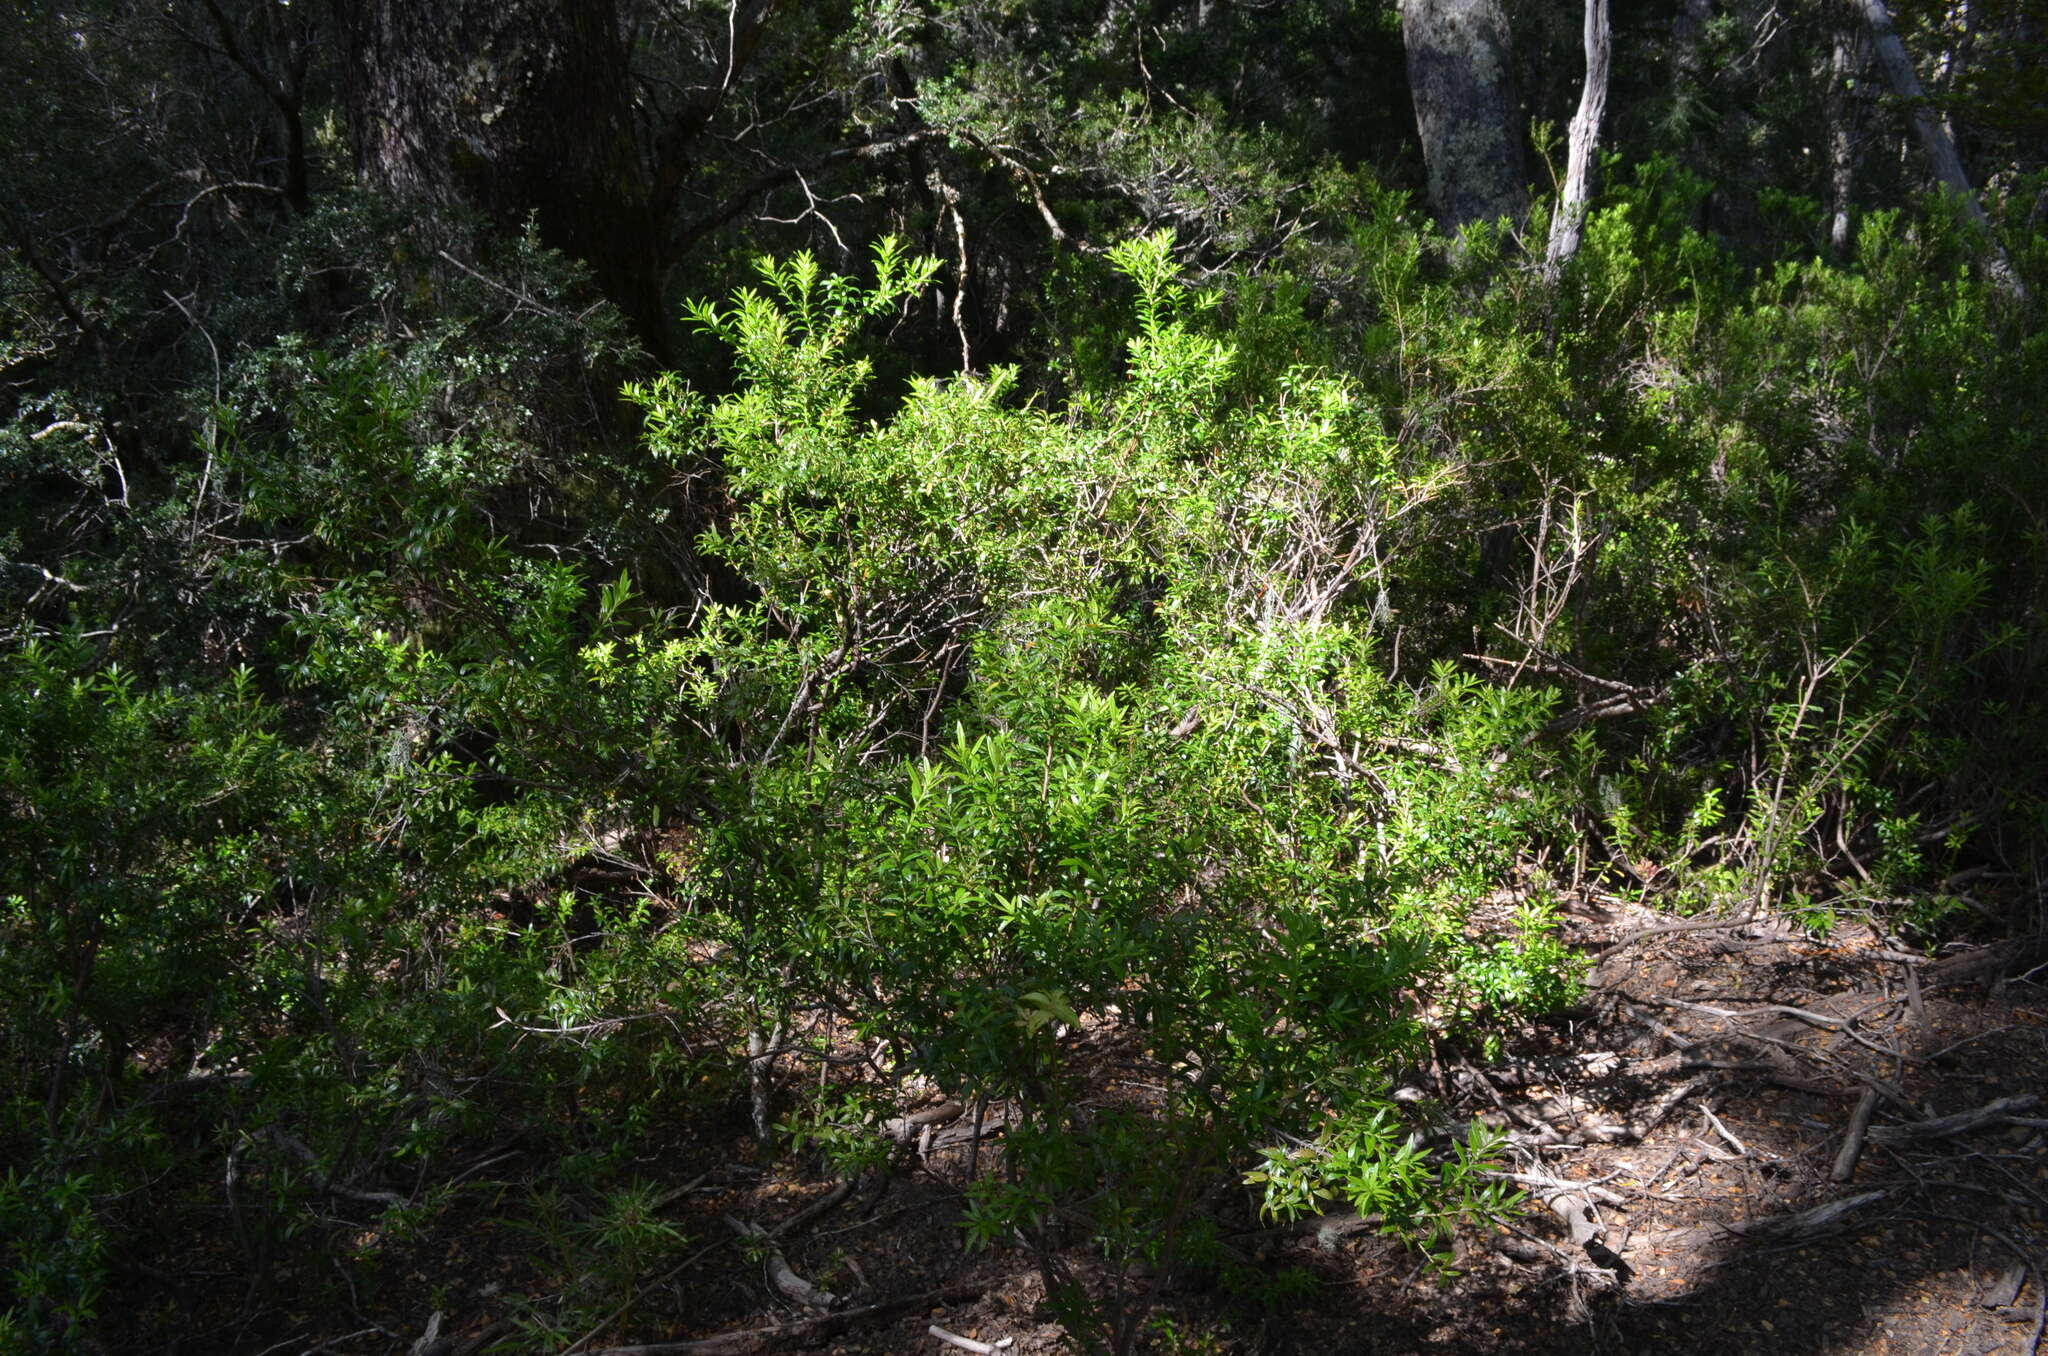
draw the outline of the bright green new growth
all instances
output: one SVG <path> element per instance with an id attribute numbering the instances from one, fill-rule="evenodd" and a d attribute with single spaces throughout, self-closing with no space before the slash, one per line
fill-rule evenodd
<path id="1" fill-rule="evenodd" d="M 673 383 L 639 390 L 660 455 L 716 457 L 737 499 L 729 523 L 706 542 L 758 595 L 680 637 L 605 650 L 687 686 L 698 719 L 742 740 L 707 852 L 691 876 L 692 923 L 731 960 L 764 1027 L 823 1008 L 890 1053 L 893 1068 L 970 1100 L 1016 1099 L 1006 1177 L 980 1183 L 969 1230 L 990 1244 L 1022 1231 L 1051 1263 L 1050 1240 L 1081 1213 L 1113 1262 L 1168 1264 L 1200 1252 L 1192 1209 L 1218 1169 L 1247 1171 L 1282 1133 L 1316 1133 L 1315 1147 L 1287 1155 L 1291 1195 L 1269 1186 L 1267 1208 L 1285 1214 L 1336 1195 L 1429 1237 L 1448 1219 L 1505 1209 L 1506 1196 L 1476 1186 L 1494 1143 L 1479 1137 L 1441 1168 L 1387 1139 L 1392 1076 L 1434 1025 L 1569 989 L 1561 952 L 1467 945 L 1465 907 L 1506 878 L 1542 807 L 1506 793 L 1546 703 L 1442 676 L 1422 700 L 1389 684 L 1376 659 L 1388 610 L 1386 557 L 1403 522 L 1451 481 L 1449 466 L 1400 454 L 1356 392 L 1332 376 L 1295 368 L 1258 402 L 1232 405 L 1233 348 L 1192 328 L 1164 236 L 1122 246 L 1113 261 L 1138 286 L 1140 323 L 1123 381 L 1057 414 L 1008 399 L 1011 374 L 914 384 L 886 420 L 859 418 L 868 368 L 846 348 L 853 325 L 929 275 L 883 248 L 872 290 L 824 279 L 808 259 L 762 267 L 769 291 L 690 313 L 736 351 L 738 390 L 707 406 Z M 1164 1089 L 1146 1106 L 1104 1115 L 1083 1082 L 1101 1040 L 1134 1042 L 1154 1058 Z M 1403 744 L 1442 746 L 1435 760 L 1384 757 Z"/>

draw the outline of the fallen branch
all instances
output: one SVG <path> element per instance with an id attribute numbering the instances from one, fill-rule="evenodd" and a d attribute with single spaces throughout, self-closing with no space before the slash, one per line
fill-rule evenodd
<path id="1" fill-rule="evenodd" d="M 1583 1195 L 1595 1201 L 1620 1207 L 1626 1205 L 1626 1198 L 1597 1183 L 1583 1182 L 1537 1174 L 1504 1171 L 1484 1173 L 1487 1178 L 1514 1182 L 1518 1185 L 1530 1187 L 1546 1198 L 1561 1194 L 1576 1194 Z"/>
<path id="2" fill-rule="evenodd" d="M 1881 1143 L 1895 1143 L 1913 1140 L 1948 1137 L 2002 1123 L 2038 1105 L 2040 1098 L 2034 1094 L 2023 1094 L 1997 1100 L 1982 1107 L 1942 1117 L 1873 1129 L 1868 1138 Z"/>
<path id="3" fill-rule="evenodd" d="M 317 1154 L 302 1141 L 272 1125 L 256 1132 L 254 1137 L 264 1139 L 298 1159 L 306 1166 L 308 1178 L 317 1189 L 339 1198 L 387 1207 L 401 1207 L 408 1204 L 407 1198 L 394 1192 L 353 1188 L 330 1181 L 319 1168 Z"/>
<path id="4" fill-rule="evenodd" d="M 1564 1224 L 1575 1246 L 1582 1249 L 1595 1266 L 1615 1273 L 1624 1284 L 1633 1273 L 1625 1260 L 1605 1243 L 1606 1227 L 1599 1219 L 1595 1206 L 1596 1201 L 1619 1207 L 1626 1205 L 1623 1197 L 1595 1183 L 1575 1181 L 1533 1174 L 1502 1171 L 1485 1175 L 1530 1187 L 1547 1208 Z"/>
<path id="5" fill-rule="evenodd" d="M 767 1237 L 777 1240 L 787 1240 L 848 1199 L 853 1189 L 853 1180 L 849 1178 L 843 1180 L 822 1196 L 803 1208 L 768 1232 Z"/>
<path id="6" fill-rule="evenodd" d="M 1613 956 L 1643 941 L 1659 936 L 1678 933 L 1739 928 L 1755 921 L 1753 909 L 1733 917 L 1700 919 L 1649 926 L 1625 935 L 1596 954 L 1592 959 L 1595 968 Z"/>
<path id="7" fill-rule="evenodd" d="M 882 1134 L 901 1143 L 916 1137 L 923 1129 L 947 1125 L 965 1113 L 963 1104 L 955 1100 L 948 1100 L 937 1105 L 918 1112 L 884 1121 L 881 1127 Z"/>
<path id="8" fill-rule="evenodd" d="M 408 1356 L 437 1356 L 450 1350 L 452 1345 L 439 1338 L 444 1318 L 443 1312 L 437 1309 L 431 1315 L 421 1335 L 410 1347 Z"/>
<path id="9" fill-rule="evenodd" d="M 1861 1154 L 1874 1112 L 1880 1098 L 1877 1089 L 1866 1087 L 1853 1111 L 1843 1145 L 1834 1162 L 1830 1177 L 1832 1182 L 1845 1183 L 1853 1177 L 1857 1161 Z"/>
<path id="10" fill-rule="evenodd" d="M 1946 956 L 1927 965 L 1921 977 L 1929 987 L 1944 987 L 1977 983 L 1989 984 L 2025 969 L 2048 956 L 2048 936 L 2033 934 Z"/>
<path id="11" fill-rule="evenodd" d="M 1775 1242 L 1803 1242 L 1818 1238 L 1832 1231 L 1845 1217 L 1884 1197 L 1885 1191 L 1871 1191 L 1852 1197 L 1826 1203 L 1798 1213 L 1725 1226 L 1731 1231 L 1751 1239 L 1768 1239 Z"/>
<path id="12" fill-rule="evenodd" d="M 992 1115 L 983 1115 L 970 1125 L 953 1125 L 933 1133 L 926 1145 L 926 1151 L 966 1144 L 978 1146 L 981 1140 L 1006 1128 L 1011 1119 L 1007 1112 L 999 1111 Z"/>
<path id="13" fill-rule="evenodd" d="M 828 1313 L 840 1305 L 839 1297 L 811 1283 L 792 1269 L 781 1251 L 770 1246 L 764 1260 L 771 1282 L 779 1293 L 792 1302 L 818 1313 Z M 770 1243 L 771 1235 L 756 1225 L 726 1215 L 725 1222 L 745 1240 L 765 1245 Z"/>

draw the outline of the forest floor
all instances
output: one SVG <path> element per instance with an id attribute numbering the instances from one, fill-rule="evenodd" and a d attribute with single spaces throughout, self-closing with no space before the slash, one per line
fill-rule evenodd
<path id="1" fill-rule="evenodd" d="M 1512 1164 L 1531 1201 L 1509 1229 L 1461 1236 L 1455 1274 L 1444 1278 L 1355 1216 L 1335 1215 L 1274 1229 L 1247 1215 L 1226 1247 L 1262 1273 L 1297 1268 L 1313 1281 L 1294 1302 L 1263 1314 L 1228 1302 L 1216 1286 L 1124 1276 L 1123 1287 L 1157 1294 L 1140 1351 L 1167 1353 L 1734 1353 L 1965 1356 L 2037 1352 L 2048 1313 L 2048 1001 L 2038 944 L 1958 949 L 1935 961 L 1890 950 L 1865 927 L 1846 925 L 1825 942 L 1776 923 L 1642 935 L 1656 917 L 1615 902 L 1568 915 L 1570 941 L 1600 958 L 1584 1003 L 1485 1059 L 1449 1055 L 1418 1075 L 1424 1097 L 1452 1123 L 1482 1116 L 1512 1132 Z M 977 1138 L 972 1115 L 938 1106 L 929 1126 L 902 1125 L 898 1171 L 858 1188 L 748 1164 L 744 1140 L 718 1147 L 684 1126 L 661 1166 L 667 1215 L 694 1246 L 656 1271 L 579 1350 L 583 1353 L 938 1353 L 981 1349 L 1019 1356 L 1070 1349 L 1027 1254 L 965 1250 L 959 1222 L 971 1155 L 985 1173 L 1001 1154 L 1001 1107 L 987 1110 Z M 404 1320 L 310 1313 L 245 1332 L 233 1349 L 436 1356 L 562 1350 L 515 1323 L 520 1299 L 552 1285 L 529 1237 L 479 1206 L 468 1220 L 445 1214 L 389 1268 L 374 1307 Z M 1142 1090 L 1141 1053 L 1096 1032 L 1101 1097 L 1117 1098 L 1120 1079 Z M 784 1294 L 794 1276 L 834 1294 L 830 1312 L 806 1311 Z M 747 1245 L 734 1222 L 768 1231 Z"/>

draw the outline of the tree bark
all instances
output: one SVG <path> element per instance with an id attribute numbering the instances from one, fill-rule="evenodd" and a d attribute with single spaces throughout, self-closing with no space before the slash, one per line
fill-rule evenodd
<path id="1" fill-rule="evenodd" d="M 1910 58 L 1894 27 L 1886 0 L 1855 0 L 1871 33 L 1876 61 L 1893 93 L 1904 104 L 1912 126 L 1937 179 L 1959 197 L 1968 215 L 1983 230 L 1986 271 L 1994 284 L 2015 299 L 2024 300 L 2028 293 L 1997 239 L 1964 169 L 1954 142 L 1932 108 Z"/>
<path id="2" fill-rule="evenodd" d="M 634 142 L 628 57 L 615 0 L 333 0 L 343 48 L 342 92 L 358 176 L 364 183 L 436 201 L 469 205 L 506 229 L 519 229 L 531 215 L 544 242 L 588 264 L 598 285 L 658 350 L 663 329 L 661 233 L 646 167 Z"/>
<path id="3" fill-rule="evenodd" d="M 1830 246 L 1838 256 L 1846 253 L 1849 242 L 1850 211 L 1855 170 L 1855 106 L 1851 91 L 1859 63 L 1854 33 L 1839 29 L 1835 32 L 1826 107 L 1829 139 L 1829 172 Z"/>
<path id="4" fill-rule="evenodd" d="M 1401 0 L 1401 19 L 1411 94 L 1428 175 L 1430 200 L 1437 217 L 1446 229 L 1455 232 L 1475 221 L 1519 217 L 1526 206 L 1519 105 L 1513 82 L 1509 28 L 1499 0 Z"/>
<path id="5" fill-rule="evenodd" d="M 1586 71 L 1579 108 L 1570 125 L 1567 175 L 1552 224 L 1545 263 L 1546 278 L 1554 282 L 1580 246 L 1603 122 L 1611 65 L 1612 34 L 1608 0 L 1586 0 L 1584 24 Z"/>

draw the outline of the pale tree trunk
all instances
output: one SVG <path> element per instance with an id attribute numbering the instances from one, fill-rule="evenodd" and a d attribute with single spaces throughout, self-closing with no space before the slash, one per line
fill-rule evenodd
<path id="1" fill-rule="evenodd" d="M 1828 201 L 1830 212 L 1830 244 L 1837 256 L 1846 252 L 1849 242 L 1850 211 L 1855 167 L 1855 105 L 1851 91 L 1859 63 L 1855 35 L 1846 29 L 1838 29 L 1834 36 L 1829 85 L 1826 98 L 1829 153 Z"/>
<path id="2" fill-rule="evenodd" d="M 1973 34 L 1971 5 L 1969 0 L 1957 0 L 1948 6 L 1943 25 L 1946 42 L 1935 72 L 1934 85 L 1944 98 L 1951 94 L 1961 77 Z M 1953 140 L 1955 128 L 1945 106 L 1940 118 L 1943 129 Z"/>
<path id="3" fill-rule="evenodd" d="M 1586 0 L 1584 23 L 1586 70 L 1579 108 L 1570 125 L 1567 173 L 1550 231 L 1545 266 L 1545 277 L 1554 283 L 1580 246 L 1603 122 L 1611 65 L 1612 35 L 1608 0 Z"/>
<path id="4" fill-rule="evenodd" d="M 1401 0 L 1401 17 L 1411 94 L 1428 175 L 1431 204 L 1440 223 L 1453 233 L 1475 221 L 1520 217 L 1526 205 L 1519 104 L 1513 83 L 1509 29 L 1499 0 Z"/>
<path id="5" fill-rule="evenodd" d="M 1905 105 L 1910 122 L 1937 179 L 1959 197 L 1967 213 L 1984 233 L 1986 272 L 1996 286 L 2016 299 L 2026 299 L 2026 289 L 1991 229 L 1991 225 L 1969 181 L 1954 142 L 1932 108 L 1910 58 L 1896 32 L 1885 0 L 1854 0 L 1871 32 L 1876 62 L 1893 94 Z"/>

